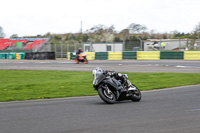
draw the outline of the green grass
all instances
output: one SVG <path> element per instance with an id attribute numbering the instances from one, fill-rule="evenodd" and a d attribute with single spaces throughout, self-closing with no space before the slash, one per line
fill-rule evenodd
<path id="1" fill-rule="evenodd" d="M 0 70 L 0 101 L 10 101 L 21 100 L 40 99 L 53 98 L 64 97 L 83 96 L 96 95 L 97 93 L 93 88 L 92 83 L 93 79 L 92 72 L 83 72 L 61 71 L 35 71 L 13 70 Z M 190 73 L 128 73 L 129 79 L 133 83 L 141 90 L 147 90 L 167 88 L 171 87 L 189 85 L 200 84 L 200 74 Z"/>

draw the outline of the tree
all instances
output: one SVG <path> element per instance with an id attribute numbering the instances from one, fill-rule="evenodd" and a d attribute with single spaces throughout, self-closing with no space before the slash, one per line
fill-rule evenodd
<path id="1" fill-rule="evenodd" d="M 124 29 L 119 33 L 123 35 L 122 36 L 123 41 L 124 41 L 130 37 L 130 34 L 129 29 Z"/>
<path id="2" fill-rule="evenodd" d="M 51 37 L 51 34 L 52 33 L 48 32 L 43 36 L 47 37 Z"/>
<path id="3" fill-rule="evenodd" d="M 13 34 L 9 37 L 12 38 L 18 38 L 18 35 L 17 34 Z"/>
<path id="4" fill-rule="evenodd" d="M 200 38 L 200 21 L 195 27 L 193 33 L 193 38 L 197 38 L 196 37 Z"/>
<path id="5" fill-rule="evenodd" d="M 91 38 L 92 36 L 91 34 L 95 34 L 93 36 L 93 39 L 95 39 L 96 42 L 112 42 L 114 39 L 114 33 L 116 33 L 115 28 L 112 24 L 110 27 L 108 27 L 104 25 L 100 24 L 95 26 L 94 26 L 89 30 L 87 30 L 89 35 L 89 38 Z"/>
<path id="6" fill-rule="evenodd" d="M 4 31 L 3 33 L 3 29 L 0 25 L 0 38 L 4 38 L 5 36 Z"/>
<path id="7" fill-rule="evenodd" d="M 130 30 L 128 31 L 132 34 L 136 33 L 140 33 L 146 30 L 147 29 L 146 26 L 138 24 L 132 23 L 128 26 L 127 30 L 128 29 Z"/>
<path id="8" fill-rule="evenodd" d="M 87 42 L 89 37 L 88 36 L 87 34 L 83 34 L 83 40 L 81 41 L 86 42 Z"/>

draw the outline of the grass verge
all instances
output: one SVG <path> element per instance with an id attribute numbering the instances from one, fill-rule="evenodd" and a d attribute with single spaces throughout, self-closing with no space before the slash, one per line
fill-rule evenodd
<path id="1" fill-rule="evenodd" d="M 25 100 L 36 99 L 57 98 L 64 97 L 83 96 L 96 95 L 97 93 L 93 88 L 92 83 L 93 79 L 92 72 L 84 72 L 62 71 L 35 71 L 13 70 L 0 70 L 0 101 L 8 101 Z M 159 89 L 180 86 L 189 85 L 200 84 L 200 74 L 190 73 L 127 73 L 130 81 L 136 85 L 140 90 L 146 90 Z"/>

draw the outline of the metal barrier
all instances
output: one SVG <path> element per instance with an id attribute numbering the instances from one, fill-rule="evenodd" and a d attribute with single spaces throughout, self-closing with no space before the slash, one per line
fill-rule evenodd
<path id="1" fill-rule="evenodd" d="M 88 60 L 118 60 L 127 59 L 148 60 L 152 60 L 169 59 L 176 59 L 193 60 L 200 60 L 200 51 L 160 51 L 131 51 L 129 52 L 125 51 L 123 52 L 85 52 L 85 53 L 87 56 Z M 73 55 L 73 52 L 68 52 L 68 60 L 73 60 L 76 56 L 77 55 Z"/>
<path id="2" fill-rule="evenodd" d="M 108 52 L 108 60 L 122 60 L 122 52 Z"/>
<path id="3" fill-rule="evenodd" d="M 137 60 L 160 60 L 160 51 L 137 51 Z"/>
<path id="4" fill-rule="evenodd" d="M 123 59 L 137 59 L 137 52 L 135 51 L 127 51 L 122 53 L 123 57 L 122 55 Z"/>
<path id="5" fill-rule="evenodd" d="M 90 60 L 95 60 L 95 52 L 83 52 L 87 55 L 87 59 Z"/>
<path id="6" fill-rule="evenodd" d="M 161 51 L 160 54 L 160 59 L 183 59 L 184 53 L 183 51 Z"/>
<path id="7" fill-rule="evenodd" d="M 95 52 L 95 60 L 107 60 L 108 58 L 108 52 Z"/>
<path id="8" fill-rule="evenodd" d="M 185 51 L 184 54 L 184 60 L 200 60 L 200 51 Z"/>

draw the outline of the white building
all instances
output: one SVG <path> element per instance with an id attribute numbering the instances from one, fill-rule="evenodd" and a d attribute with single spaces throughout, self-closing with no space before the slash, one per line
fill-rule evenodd
<path id="1" fill-rule="evenodd" d="M 83 48 L 84 52 L 122 52 L 123 50 L 123 43 L 85 43 L 87 44 L 83 44 Z"/>

